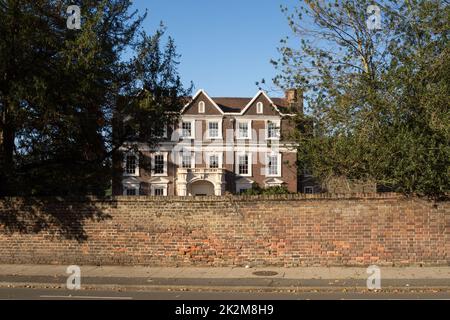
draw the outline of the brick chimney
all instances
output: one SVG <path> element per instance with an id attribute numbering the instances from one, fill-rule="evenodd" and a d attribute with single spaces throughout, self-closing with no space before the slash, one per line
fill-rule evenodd
<path id="1" fill-rule="evenodd" d="M 291 89 L 287 89 L 285 92 L 285 99 L 290 110 L 290 112 L 297 113 L 303 113 L 303 93 L 301 89 L 297 88 L 298 89 L 292 88 Z"/>

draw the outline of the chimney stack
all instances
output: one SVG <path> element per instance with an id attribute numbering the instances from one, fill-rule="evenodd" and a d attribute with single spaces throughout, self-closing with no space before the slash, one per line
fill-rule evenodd
<path id="1" fill-rule="evenodd" d="M 297 113 L 303 113 L 303 93 L 301 89 L 297 88 L 298 89 L 292 88 L 291 89 L 287 89 L 285 92 L 285 97 L 287 104 L 287 105 L 290 110 L 290 112 Z"/>

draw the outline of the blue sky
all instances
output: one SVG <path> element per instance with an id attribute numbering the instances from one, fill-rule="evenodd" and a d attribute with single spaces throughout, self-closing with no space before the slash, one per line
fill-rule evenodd
<path id="1" fill-rule="evenodd" d="M 167 34 L 174 38 L 181 57 L 179 72 L 184 82 L 188 84 L 191 79 L 195 86 L 195 91 L 201 88 L 205 89 L 211 96 L 252 96 L 258 91 L 255 82 L 265 78 L 268 84 L 267 89 L 275 88 L 270 82 L 276 71 L 270 63 L 270 59 L 278 57 L 277 49 L 280 39 L 291 33 L 285 17 L 280 10 L 280 4 L 291 6 L 298 1 L 292 0 L 153 0 L 134 0 L 134 6 L 141 11 L 148 9 L 148 17 L 143 26 L 146 32 L 153 33 L 161 21 L 167 26 Z M 270 91 L 271 96 L 282 96 L 282 91 Z"/>

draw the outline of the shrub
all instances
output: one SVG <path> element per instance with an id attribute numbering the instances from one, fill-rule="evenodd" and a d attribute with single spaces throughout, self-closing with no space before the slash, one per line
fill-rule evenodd
<path id="1" fill-rule="evenodd" d="M 264 188 L 261 188 L 258 184 L 254 184 L 254 186 L 250 189 L 248 189 L 241 193 L 243 195 L 265 195 L 284 194 L 288 194 L 290 193 L 286 187 L 284 186 L 276 186 Z"/>

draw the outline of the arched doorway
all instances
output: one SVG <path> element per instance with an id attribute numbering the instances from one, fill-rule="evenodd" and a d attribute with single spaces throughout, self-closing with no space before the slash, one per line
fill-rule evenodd
<path id="1" fill-rule="evenodd" d="M 196 196 L 205 196 L 214 195 L 214 187 L 213 183 L 210 182 L 205 180 L 200 180 L 194 182 L 190 184 L 188 189 L 189 195 Z"/>

